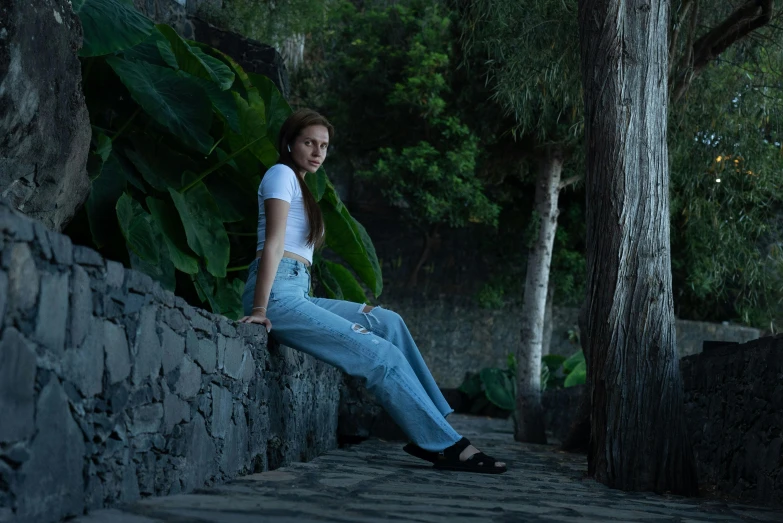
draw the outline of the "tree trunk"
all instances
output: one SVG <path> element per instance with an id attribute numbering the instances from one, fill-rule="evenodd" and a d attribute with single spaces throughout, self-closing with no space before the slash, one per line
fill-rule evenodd
<path id="1" fill-rule="evenodd" d="M 683 394 L 675 342 L 670 260 L 668 155 L 666 139 L 667 121 L 667 73 L 669 2 L 659 0 L 579 0 L 579 20 L 587 147 L 586 196 L 587 291 L 586 332 L 581 333 L 588 360 L 588 377 L 591 396 L 591 433 L 588 457 L 588 473 L 609 486 L 626 490 L 670 491 L 687 495 L 698 492 L 695 461 L 683 417 Z"/>
<path id="2" fill-rule="evenodd" d="M 550 354 L 551 341 L 553 330 L 553 299 L 556 286 L 551 282 L 549 282 L 547 292 L 544 321 L 543 327 L 542 346 L 541 355 L 545 356 Z"/>
<path id="3" fill-rule="evenodd" d="M 515 440 L 520 441 L 538 443 L 546 443 L 543 414 L 540 393 L 540 381 L 543 332 L 550 266 L 557 222 L 558 208 L 557 204 L 563 161 L 562 151 L 558 148 L 546 148 L 545 156 L 540 161 L 535 197 L 535 208 L 540 220 L 538 238 L 529 256 L 525 286 L 523 306 L 521 314 L 521 342 L 517 356 L 518 360 Z"/>

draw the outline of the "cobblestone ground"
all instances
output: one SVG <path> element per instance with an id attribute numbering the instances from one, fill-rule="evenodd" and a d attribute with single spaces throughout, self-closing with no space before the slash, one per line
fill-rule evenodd
<path id="1" fill-rule="evenodd" d="M 368 523 L 384 521 L 436 523 L 520 522 L 671 522 L 686 523 L 709 522 L 783 522 L 783 510 L 751 506 L 710 499 L 691 499 L 642 493 L 624 493 L 583 478 L 586 458 L 557 452 L 548 446 L 518 444 L 513 441 L 508 421 L 453 415 L 449 418 L 460 432 L 488 453 L 506 460 L 511 470 L 504 475 L 495 475 L 434 471 L 427 463 L 404 454 L 399 443 L 373 440 L 328 453 L 308 463 L 298 463 L 274 471 L 246 476 L 224 485 L 184 495 L 146 499 L 120 510 L 103 510 L 74 520 L 80 523 L 156 523 L 160 522 L 269 523 L 345 522 Z"/>

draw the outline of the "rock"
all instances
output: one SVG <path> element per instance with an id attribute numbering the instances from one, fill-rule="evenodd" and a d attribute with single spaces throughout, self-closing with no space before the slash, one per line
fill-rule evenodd
<path id="1" fill-rule="evenodd" d="M 183 398 L 192 398 L 198 393 L 201 387 L 201 371 L 199 366 L 192 362 L 192 361 L 186 354 L 183 358 L 180 368 L 180 375 L 174 387 L 175 392 Z"/>
<path id="2" fill-rule="evenodd" d="M 212 392 L 212 405 L 211 422 L 210 424 L 212 436 L 221 439 L 225 438 L 231 420 L 233 409 L 233 398 L 230 391 L 213 383 L 211 386 Z"/>
<path id="3" fill-rule="evenodd" d="M 0 330 L 2 330 L 2 325 L 3 321 L 6 317 L 6 307 L 9 285 L 7 273 L 4 271 L 0 270 Z"/>
<path id="4" fill-rule="evenodd" d="M 20 242 L 28 242 L 32 240 L 34 236 L 32 221 L 21 213 L 11 208 L 0 190 L 0 231 L 1 235 Z M 0 169 L 1 174 L 3 169 Z"/>
<path id="5" fill-rule="evenodd" d="M 154 403 L 149 405 L 145 405 L 135 408 L 132 413 L 132 421 L 128 431 L 135 437 L 141 434 L 155 434 L 159 429 L 163 420 L 164 407 L 162 403 Z"/>
<path id="6" fill-rule="evenodd" d="M 188 426 L 189 430 L 189 443 L 186 453 L 186 458 L 191 467 L 190 473 L 185 476 L 185 489 L 190 490 L 201 487 L 215 474 L 216 456 L 216 451 L 214 443 L 207 433 L 204 419 L 201 415 L 197 414 Z"/>
<path id="7" fill-rule="evenodd" d="M 9 287 L 8 300 L 12 313 L 14 310 L 23 312 L 32 308 L 37 300 L 40 286 L 38 273 L 28 245 L 24 243 L 13 243 L 9 254 L 4 254 L 5 259 L 7 256 Z"/>
<path id="8" fill-rule="evenodd" d="M 164 374 L 167 374 L 178 366 L 182 360 L 185 349 L 185 340 L 175 332 L 167 324 L 161 324 L 161 337 L 163 354 L 162 355 L 162 365 Z"/>
<path id="9" fill-rule="evenodd" d="M 206 373 L 211 373 L 215 371 L 217 360 L 217 348 L 214 342 L 206 338 L 198 340 L 197 349 L 196 353 L 194 354 L 194 358 Z"/>
<path id="10" fill-rule="evenodd" d="M 211 334 L 213 330 L 213 324 L 210 320 L 199 313 L 195 313 L 191 318 L 191 324 L 194 329 L 203 331 L 209 334 Z"/>
<path id="11" fill-rule="evenodd" d="M 226 343 L 224 367 L 224 373 L 229 376 L 235 379 L 240 379 L 242 375 L 244 349 L 242 341 L 240 338 L 229 338 Z"/>
<path id="12" fill-rule="evenodd" d="M 127 269 L 125 272 L 125 283 L 128 289 L 136 292 L 140 294 L 144 294 L 152 292 L 153 288 L 153 281 L 151 277 L 136 270 Z"/>
<path id="13" fill-rule="evenodd" d="M 91 325 L 89 333 L 80 347 L 67 349 L 63 362 L 63 375 L 76 386 L 84 397 L 89 397 L 102 393 L 102 385 L 104 365 L 104 338 L 105 330 L 101 320 L 91 319 Z"/>
<path id="14" fill-rule="evenodd" d="M 50 260 L 52 257 L 52 251 L 50 243 L 47 234 L 47 230 L 40 222 L 36 221 L 32 223 L 36 239 L 43 255 L 45 260 Z"/>
<path id="15" fill-rule="evenodd" d="M 35 337 L 38 342 L 55 355 L 62 355 L 64 348 L 66 329 L 66 322 L 68 313 L 69 291 L 69 275 L 64 273 L 42 273 L 41 281 L 40 301 L 36 323 Z"/>
<path id="16" fill-rule="evenodd" d="M 140 311 L 144 305 L 148 302 L 146 295 L 140 294 L 133 292 L 129 292 L 124 298 L 124 306 L 123 315 L 129 315 L 134 314 Z"/>
<path id="17" fill-rule="evenodd" d="M 34 429 L 34 415 L 35 401 L 34 392 L 36 372 L 36 357 L 34 348 L 15 328 L 9 327 L 4 330 L 2 339 L 0 343 L 0 421 L 0 443 L 18 441 L 31 437 Z"/>
<path id="18" fill-rule="evenodd" d="M 21 521 L 55 521 L 80 514 L 83 510 L 84 482 L 84 463 L 85 447 L 81 431 L 71 415 L 67 398 L 59 382 L 54 376 L 40 393 L 37 404 L 36 424 L 37 434 L 30 447 L 31 458 L 20 468 L 21 481 L 16 487 L 18 506 L 17 518 Z"/>
<path id="19" fill-rule="evenodd" d="M 185 331 L 187 327 L 186 322 L 184 317 L 180 311 L 176 309 L 167 309 L 164 314 L 164 321 L 175 331 L 179 333 Z"/>
<path id="20" fill-rule="evenodd" d="M 156 321 L 157 307 L 153 305 L 149 305 L 143 309 L 140 315 L 133 351 L 134 355 L 134 361 L 132 381 L 134 385 L 137 385 L 147 378 L 153 376 L 157 376 L 160 371 L 162 359 L 162 353 L 156 327 Z"/>
<path id="21" fill-rule="evenodd" d="M 125 275 L 125 270 L 121 263 L 109 260 L 106 260 L 106 283 L 108 287 L 117 289 L 121 287 L 124 281 Z"/>
<path id="22" fill-rule="evenodd" d="M 175 394 L 169 392 L 165 388 L 163 405 L 164 411 L 164 434 L 170 434 L 174 426 L 183 421 L 190 421 L 190 407 L 188 403 L 180 398 Z"/>
<path id="23" fill-rule="evenodd" d="M 124 380 L 130 375 L 131 367 L 127 338 L 124 328 L 109 321 L 103 320 L 104 334 L 104 347 L 106 366 L 109 376 L 109 383 L 114 384 Z"/>
<path id="24" fill-rule="evenodd" d="M 94 249 L 81 245 L 73 246 L 73 258 L 74 262 L 80 264 L 88 266 L 103 267 L 104 263 L 103 257 Z"/>
<path id="25" fill-rule="evenodd" d="M 70 332 L 70 342 L 72 346 L 79 346 L 83 341 L 87 333 L 92 317 L 92 311 L 93 307 L 92 298 L 92 293 L 90 289 L 90 280 L 85 270 L 79 265 L 74 265 L 72 274 L 70 303 L 71 307 Z"/>
<path id="26" fill-rule="evenodd" d="M 9 200 L 13 206 L 33 218 L 41 221 L 49 229 L 62 230 L 86 199 L 90 188 L 86 165 L 91 136 L 91 129 L 81 84 L 81 69 L 77 55 L 82 43 L 82 29 L 78 18 L 73 12 L 69 0 L 12 0 L 4 2 L 2 37 L 0 46 L 0 137 L 0 194 Z"/>
<path id="27" fill-rule="evenodd" d="M 52 251 L 53 257 L 56 262 L 63 265 L 70 266 L 73 262 L 73 249 L 71 240 L 68 236 L 49 230 L 48 229 L 47 234 Z"/>

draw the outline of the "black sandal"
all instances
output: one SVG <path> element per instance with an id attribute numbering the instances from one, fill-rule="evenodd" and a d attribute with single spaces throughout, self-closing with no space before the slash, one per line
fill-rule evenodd
<path id="1" fill-rule="evenodd" d="M 471 472 L 495 474 L 500 474 L 508 471 L 506 466 L 498 467 L 496 464 L 498 460 L 481 452 L 479 452 L 464 461 L 459 460 L 460 453 L 471 444 L 465 437 L 450 447 L 446 448 L 443 452 L 437 454 L 438 458 L 433 467 L 440 470 L 447 470 Z"/>
<path id="2" fill-rule="evenodd" d="M 429 462 L 435 464 L 439 459 L 439 453 L 437 452 L 425 450 L 412 442 L 404 446 L 403 449 L 406 453 L 415 457 Z"/>

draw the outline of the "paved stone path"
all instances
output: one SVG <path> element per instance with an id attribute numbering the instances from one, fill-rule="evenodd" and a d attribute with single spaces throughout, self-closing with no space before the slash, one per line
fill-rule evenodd
<path id="1" fill-rule="evenodd" d="M 547 446 L 523 445 L 514 442 L 510 432 L 510 423 L 499 420 L 453 415 L 449 419 L 460 432 L 490 454 L 506 459 L 511 468 L 505 475 L 490 475 L 435 471 L 426 463 L 404 454 L 399 443 L 374 440 L 328 453 L 308 463 L 297 463 L 274 471 L 246 476 L 224 485 L 183 495 L 146 499 L 120 510 L 103 510 L 74 520 L 80 523 L 202 523 L 277 523 L 338 522 L 372 523 L 382 521 L 436 523 L 521 522 L 666 522 L 689 523 L 714 522 L 783 522 L 783 510 L 728 503 L 719 500 L 686 498 L 612 490 L 592 480 L 583 479 L 586 464 L 584 457 L 560 453 Z"/>

